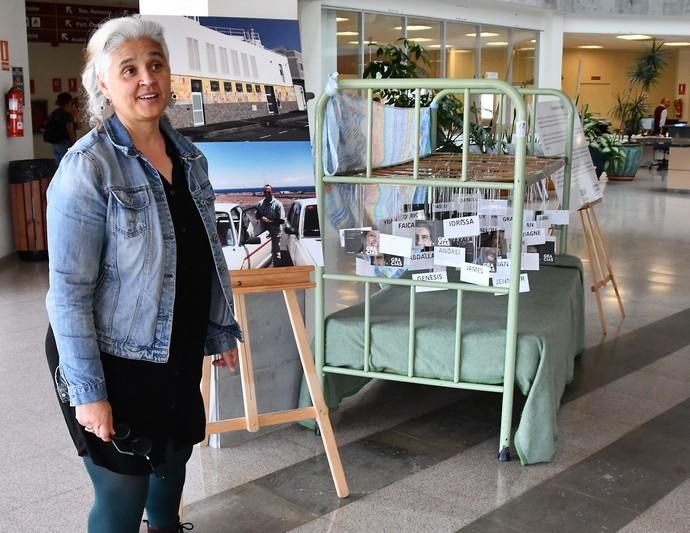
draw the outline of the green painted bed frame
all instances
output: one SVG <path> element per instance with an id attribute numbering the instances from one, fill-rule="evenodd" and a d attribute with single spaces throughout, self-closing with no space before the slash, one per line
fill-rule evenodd
<path id="1" fill-rule="evenodd" d="M 320 227 L 325 229 L 323 184 L 355 184 L 475 188 L 479 189 L 512 191 L 513 205 L 512 235 L 521 235 L 523 226 L 523 209 L 526 183 L 525 170 L 528 112 L 524 96 L 551 96 L 559 98 L 565 105 L 568 121 L 564 167 L 564 187 L 561 208 L 569 209 L 570 178 L 573 142 L 574 104 L 563 92 L 553 89 L 518 89 L 501 80 L 465 79 L 391 79 L 369 80 L 349 79 L 338 81 L 338 90 L 359 90 L 365 92 L 368 106 L 367 117 L 368 138 L 365 176 L 326 176 L 323 167 L 323 136 L 325 109 L 330 96 L 324 92 L 316 104 L 315 182 Z M 434 282 L 370 277 L 329 272 L 326 267 L 315 267 L 315 365 L 323 387 L 325 373 L 340 374 L 454 388 L 502 393 L 502 405 L 498 457 L 501 462 L 510 460 L 511 431 L 517 343 L 517 323 L 519 283 L 511 283 L 509 288 L 486 287 L 456 282 L 442 283 L 445 288 L 457 291 L 457 304 L 454 346 L 454 380 L 448 380 L 417 377 L 413 373 L 415 353 L 414 331 L 416 286 L 437 288 L 441 284 Z M 433 152 L 436 133 L 436 106 L 441 99 L 451 94 L 462 94 L 465 102 L 469 102 L 470 96 L 481 94 L 495 94 L 504 101 L 508 99 L 515 113 L 516 130 L 521 129 L 522 135 L 515 134 L 514 179 L 512 183 L 467 180 L 468 148 L 469 136 L 463 136 L 461 175 L 457 178 L 443 178 L 442 183 L 432 178 L 419 178 L 420 98 L 422 88 L 438 91 L 432 103 L 431 135 Z M 479 384 L 460 381 L 460 352 L 462 328 L 462 296 L 464 291 L 508 294 L 508 310 L 506 320 L 506 341 L 503 385 Z M 403 89 L 415 91 L 415 146 L 412 175 L 408 177 L 392 176 L 372 176 L 373 95 L 379 89 Z M 408 373 L 404 375 L 369 370 L 370 332 L 370 301 L 372 284 L 409 286 L 410 292 L 408 359 Z M 363 370 L 329 366 L 325 364 L 325 280 L 356 282 L 364 284 L 364 339 Z M 510 253 L 511 280 L 519 280 L 520 272 L 521 246 L 513 246 Z M 559 253 L 565 253 L 567 245 L 567 227 L 563 225 L 560 229 Z M 463 131 L 470 131 L 469 113 L 464 113 Z M 535 105 L 533 109 L 529 133 L 534 140 Z"/>

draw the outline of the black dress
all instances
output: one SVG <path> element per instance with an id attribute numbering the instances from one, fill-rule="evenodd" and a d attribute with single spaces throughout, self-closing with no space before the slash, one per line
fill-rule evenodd
<path id="1" fill-rule="evenodd" d="M 167 455 L 182 448 L 200 442 L 205 437 L 205 416 L 200 384 L 210 305 L 211 276 L 216 275 L 208 238 L 199 213 L 192 199 L 184 173 L 183 164 L 166 138 L 167 152 L 173 162 L 172 185 L 162 180 L 175 231 L 177 254 L 177 263 L 173 323 L 169 359 L 165 364 L 128 359 L 101 352 L 101 358 L 108 396 L 115 422 L 127 424 L 130 428 L 132 437 L 148 437 L 153 443 L 150 459 L 155 466 L 164 462 Z M 119 454 L 111 443 L 106 443 L 86 431 L 76 420 L 74 407 L 61 403 L 62 411 L 79 456 L 89 455 L 94 463 L 115 472 L 124 474 L 143 475 L 151 473 L 151 467 L 143 457 Z M 49 329 L 46 341 L 46 351 L 52 376 L 58 363 L 58 355 L 52 331 Z"/>

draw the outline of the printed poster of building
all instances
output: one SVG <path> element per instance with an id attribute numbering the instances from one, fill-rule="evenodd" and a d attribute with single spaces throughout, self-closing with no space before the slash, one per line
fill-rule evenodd
<path id="1" fill-rule="evenodd" d="M 312 153 L 310 144 L 298 21 L 258 18 L 196 17 L 145 15 L 163 26 L 170 54 L 170 67 L 175 103 L 167 113 L 174 127 L 196 144 L 208 159 L 210 180 L 216 192 L 216 220 L 230 269 L 258 268 L 321 263 L 321 245 L 315 196 Z M 259 204 L 265 201 L 264 185 L 271 185 L 274 199 L 282 205 L 279 229 L 262 221 L 258 211 Z"/>

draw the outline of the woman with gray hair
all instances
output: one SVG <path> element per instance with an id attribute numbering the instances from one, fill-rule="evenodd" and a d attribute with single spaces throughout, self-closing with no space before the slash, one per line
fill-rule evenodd
<path id="1" fill-rule="evenodd" d="M 145 508 L 150 532 L 181 532 L 177 513 L 185 477 L 185 466 L 194 445 L 205 437 L 205 412 L 199 388 L 203 355 L 221 354 L 213 363 L 234 370 L 241 333 L 232 311 L 232 297 L 228 272 L 215 227 L 214 194 L 208 179 L 206 158 L 172 127 L 163 114 L 171 99 L 171 81 L 167 47 L 159 24 L 137 16 L 109 20 L 89 39 L 82 81 L 88 95 L 88 109 L 93 129 L 79 140 L 65 157 L 48 190 L 48 231 L 50 286 L 46 300 L 50 325 L 45 346 L 68 429 L 94 486 L 95 501 L 88 520 L 88 533 L 137 533 Z"/>

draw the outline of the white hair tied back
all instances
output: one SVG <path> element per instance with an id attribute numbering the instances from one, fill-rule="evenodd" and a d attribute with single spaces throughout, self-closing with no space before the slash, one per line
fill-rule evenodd
<path id="1" fill-rule="evenodd" d="M 107 72 L 110 67 L 113 53 L 126 41 L 148 38 L 159 44 L 167 62 L 169 62 L 169 54 L 167 45 L 164 38 L 162 25 L 154 21 L 135 15 L 126 17 L 111 19 L 101 25 L 91 36 L 85 51 L 85 65 L 82 75 L 82 85 L 86 94 L 87 103 L 86 110 L 91 126 L 100 127 L 106 117 L 112 113 L 107 99 L 99 87 L 98 82 L 99 77 L 107 81 Z"/>

